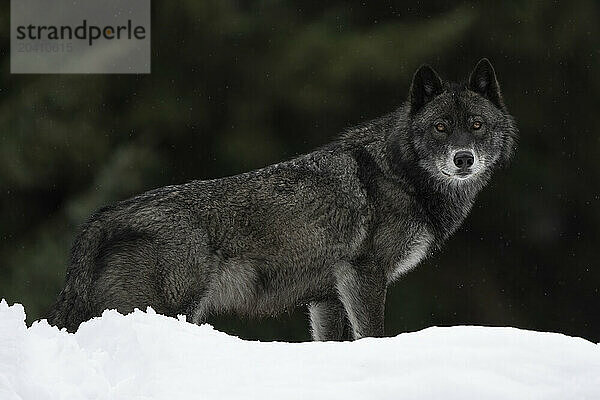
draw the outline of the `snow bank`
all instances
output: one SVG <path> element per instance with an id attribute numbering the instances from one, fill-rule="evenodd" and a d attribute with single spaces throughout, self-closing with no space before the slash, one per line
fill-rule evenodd
<path id="1" fill-rule="evenodd" d="M 588 399 L 600 399 L 600 347 L 585 340 L 552 333 L 542 333 L 515 329 L 468 326 L 433 328 L 383 339 L 367 339 L 343 343 L 269 343 L 245 341 L 214 330 L 211 326 L 197 326 L 156 314 L 151 310 L 123 316 L 112 310 L 82 325 L 75 335 L 49 326 L 45 321 L 26 327 L 24 309 L 19 303 L 9 307 L 4 300 L 0 304 L 0 399 L 262 399 Z"/>

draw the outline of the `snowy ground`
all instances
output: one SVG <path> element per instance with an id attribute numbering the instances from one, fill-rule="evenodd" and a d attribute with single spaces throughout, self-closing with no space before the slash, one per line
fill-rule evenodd
<path id="1" fill-rule="evenodd" d="M 3 300 L 0 304 L 0 399 L 339 399 L 600 399 L 600 346 L 579 338 L 507 328 L 464 326 L 445 328 L 437 327 L 384 339 L 367 339 L 344 343 L 268 343 L 245 341 L 214 330 L 209 326 L 197 326 L 155 314 L 137 311 L 125 317 L 113 311 L 82 325 L 76 334 L 69 334 L 40 322 L 27 329 L 24 323 L 25 314 L 22 305 L 9 306 Z"/>

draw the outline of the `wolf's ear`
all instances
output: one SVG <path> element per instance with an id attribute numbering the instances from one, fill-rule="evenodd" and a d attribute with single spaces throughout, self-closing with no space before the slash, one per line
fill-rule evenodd
<path id="1" fill-rule="evenodd" d="M 410 98 L 411 110 L 413 113 L 417 111 L 436 96 L 442 93 L 442 81 L 434 70 L 427 65 L 422 65 L 416 72 L 413 78 L 410 90 Z"/>
<path id="2" fill-rule="evenodd" d="M 490 62 L 487 58 L 483 58 L 478 62 L 469 79 L 469 89 L 485 97 L 498 107 L 504 110 L 504 106 L 499 85 L 496 76 L 494 69 Z"/>

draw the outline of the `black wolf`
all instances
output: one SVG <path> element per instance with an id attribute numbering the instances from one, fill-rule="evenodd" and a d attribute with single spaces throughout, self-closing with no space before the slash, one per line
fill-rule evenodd
<path id="1" fill-rule="evenodd" d="M 339 340 L 384 335 L 384 307 L 387 285 L 413 267 L 440 245 L 459 227 L 495 168 L 508 159 L 515 145 L 517 129 L 503 102 L 494 70 L 487 58 L 480 61 L 464 84 L 444 83 L 432 68 L 424 65 L 415 72 L 407 102 L 390 114 L 344 132 L 338 140 L 297 158 L 240 175 L 159 188 L 99 210 L 86 222 L 74 243 L 65 286 L 49 316 L 49 323 L 75 331 L 80 323 L 110 308 L 124 313 L 149 306 L 166 315 L 186 314 L 191 322 L 202 323 L 209 315 L 230 312 L 252 317 L 272 315 L 308 303 L 314 340 Z"/>

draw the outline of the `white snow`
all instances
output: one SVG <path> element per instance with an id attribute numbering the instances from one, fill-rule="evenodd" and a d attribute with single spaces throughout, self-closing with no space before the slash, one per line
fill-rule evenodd
<path id="1" fill-rule="evenodd" d="M 551 333 L 544 333 L 508 328 L 470 326 L 436 327 L 383 339 L 366 338 L 354 342 L 334 343 L 291 343 L 245 341 L 217 331 L 208 325 L 196 326 L 179 320 L 158 315 L 151 310 L 123 316 L 114 311 L 107 311 L 101 317 L 82 324 L 78 332 L 73 335 L 50 326 L 44 320 L 26 328 L 24 308 L 19 304 L 10 306 L 3 300 L 0 304 L 0 400 L 32 399 L 336 399 L 600 399 L 600 346 L 582 339 Z"/>

